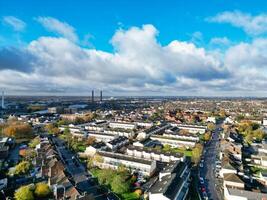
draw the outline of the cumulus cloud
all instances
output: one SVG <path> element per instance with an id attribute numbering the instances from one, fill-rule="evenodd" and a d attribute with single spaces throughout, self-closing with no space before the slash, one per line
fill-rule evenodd
<path id="1" fill-rule="evenodd" d="M 29 52 L 25 49 L 19 49 L 12 47 L 4 47 L 0 49 L 0 70 L 4 70 L 7 69 L 17 71 L 26 72 L 30 72 L 32 69 L 32 63 L 34 59 L 34 56 Z"/>
<path id="2" fill-rule="evenodd" d="M 78 38 L 76 34 L 75 30 L 72 26 L 65 22 L 59 21 L 58 19 L 50 17 L 39 17 L 35 19 L 47 30 L 51 32 L 53 32 L 70 40 L 74 42 L 77 42 L 78 40 Z"/>
<path id="3" fill-rule="evenodd" d="M 3 23 L 13 28 L 15 32 L 16 31 L 19 32 L 24 31 L 26 27 L 26 23 L 20 19 L 13 16 L 4 16 L 2 22 L 3 20 Z"/>
<path id="4" fill-rule="evenodd" d="M 265 14 L 261 14 L 254 16 L 250 14 L 241 12 L 239 11 L 227 11 L 220 13 L 215 16 L 207 18 L 207 21 L 211 22 L 222 23 L 228 23 L 235 27 L 242 28 L 247 34 L 251 35 L 255 35 L 266 34 L 267 32 L 267 15 Z"/>
<path id="5" fill-rule="evenodd" d="M 157 39 L 159 32 L 154 26 L 148 24 L 141 27 L 132 27 L 126 30 L 122 29 L 117 30 L 110 41 L 114 49 L 112 53 L 83 47 L 64 37 L 41 37 L 29 43 L 25 49 L 11 51 L 4 49 L 0 52 L 0 85 L 5 86 L 18 93 L 33 92 L 41 91 L 45 93 L 85 94 L 93 88 L 101 88 L 113 94 L 125 94 L 144 95 L 148 94 L 187 95 L 205 95 L 218 94 L 222 91 L 236 95 L 246 91 L 264 91 L 267 84 L 266 70 L 267 44 L 267 39 L 256 39 L 249 43 L 242 43 L 232 46 L 226 51 L 223 59 L 219 59 L 212 53 L 189 42 L 174 40 L 166 45 L 161 45 Z M 253 80 L 253 84 L 248 83 Z"/>

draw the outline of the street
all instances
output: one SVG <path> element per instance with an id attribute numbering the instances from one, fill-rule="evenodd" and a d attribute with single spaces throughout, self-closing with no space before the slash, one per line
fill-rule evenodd
<path id="1" fill-rule="evenodd" d="M 204 178 L 204 183 L 206 190 L 207 196 L 208 194 L 208 199 L 215 200 L 219 200 L 218 192 L 216 188 L 216 186 L 215 167 L 216 155 L 218 151 L 219 135 L 219 129 L 221 126 L 221 124 L 220 124 L 216 126 L 216 129 L 211 140 L 205 147 L 205 151 L 203 155 L 204 159 L 203 166 L 202 168 L 199 168 L 199 175 Z"/>
<path id="2" fill-rule="evenodd" d="M 73 183 L 79 191 L 84 192 L 88 192 L 88 189 L 92 188 L 96 184 L 88 177 L 92 177 L 87 172 L 85 168 L 79 161 L 76 157 L 76 155 L 67 148 L 66 147 L 63 141 L 58 138 L 53 137 L 52 140 L 55 145 L 56 148 L 61 159 L 65 165 L 66 169 L 66 172 L 69 173 L 70 180 L 74 182 Z"/>

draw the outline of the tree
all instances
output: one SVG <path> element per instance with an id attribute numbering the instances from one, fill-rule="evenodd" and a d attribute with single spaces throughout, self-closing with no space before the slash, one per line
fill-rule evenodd
<path id="1" fill-rule="evenodd" d="M 211 138 L 211 133 L 210 132 L 207 132 L 204 134 L 204 138 L 203 136 L 204 141 L 209 141 Z"/>
<path id="2" fill-rule="evenodd" d="M 15 195 L 14 195 L 16 200 L 34 200 L 33 189 L 31 185 L 26 185 L 28 186 L 23 186 L 18 189 L 15 193 Z"/>
<path id="3" fill-rule="evenodd" d="M 40 142 L 40 138 L 38 137 L 36 137 L 30 141 L 29 146 L 31 148 L 35 148 Z"/>
<path id="4" fill-rule="evenodd" d="M 111 184 L 112 191 L 116 192 L 114 193 L 122 194 L 128 192 L 129 192 L 130 188 L 130 186 L 129 181 L 125 181 L 125 178 L 119 175 L 118 175 L 114 177 Z"/>
<path id="5" fill-rule="evenodd" d="M 33 149 L 26 149 L 25 151 L 25 155 L 24 156 L 27 161 L 31 161 L 35 158 L 37 154 L 35 150 Z"/>
<path id="6" fill-rule="evenodd" d="M 208 123 L 207 126 L 208 130 L 213 131 L 217 128 L 216 127 L 214 123 Z"/>
<path id="7" fill-rule="evenodd" d="M 31 166 L 30 162 L 26 161 L 23 161 L 21 162 L 15 166 L 15 173 L 13 174 L 17 175 L 21 175 L 26 174 L 29 172 Z"/>
<path id="8" fill-rule="evenodd" d="M 219 117 L 225 118 L 226 117 L 226 113 L 225 110 L 220 110 L 219 115 L 221 116 Z"/>
<path id="9" fill-rule="evenodd" d="M 46 125 L 45 128 L 46 131 L 51 134 L 59 134 L 60 132 L 60 131 L 56 125 L 52 123 L 50 123 Z"/>
<path id="10" fill-rule="evenodd" d="M 128 173 L 128 171 L 125 165 L 121 164 L 120 163 L 117 169 L 118 172 L 121 173 Z"/>
<path id="11" fill-rule="evenodd" d="M 88 146 L 89 145 L 95 144 L 94 143 L 96 140 L 97 139 L 93 136 L 89 136 L 86 142 Z"/>
<path id="12" fill-rule="evenodd" d="M 73 122 L 76 124 L 80 124 L 85 123 L 85 120 L 81 117 L 76 117 L 75 121 Z"/>
<path id="13" fill-rule="evenodd" d="M 64 132 L 62 132 L 66 135 L 69 135 L 70 134 L 70 130 L 67 126 L 65 129 L 64 127 Z"/>
<path id="14" fill-rule="evenodd" d="M 13 137 L 17 139 L 29 139 L 33 137 L 33 133 L 32 128 L 29 124 L 15 121 L 16 122 L 9 122 L 3 130 L 4 135 L 8 137 Z"/>
<path id="15" fill-rule="evenodd" d="M 58 135 L 60 133 L 60 129 L 58 127 L 54 127 L 51 131 L 52 131 L 52 134 Z"/>
<path id="16" fill-rule="evenodd" d="M 168 144 L 166 144 L 165 146 L 164 144 L 163 151 L 170 152 L 171 150 L 171 146 Z"/>
<path id="17" fill-rule="evenodd" d="M 98 164 L 96 163 L 103 163 L 104 159 L 103 161 L 103 157 L 96 153 L 95 155 L 90 158 L 89 159 L 87 165 L 90 169 L 91 168 L 96 165 Z"/>
<path id="18" fill-rule="evenodd" d="M 266 137 L 265 132 L 261 129 L 256 129 L 258 130 L 253 131 L 253 138 L 255 138 L 255 139 L 260 141 L 264 139 Z"/>
<path id="19" fill-rule="evenodd" d="M 113 170 L 108 169 L 104 169 L 103 171 L 102 169 L 98 176 L 98 180 L 100 184 L 105 185 L 111 185 L 112 182 L 115 174 Z"/>
<path id="20" fill-rule="evenodd" d="M 37 183 L 35 189 L 34 193 L 36 196 L 41 198 L 46 197 L 51 193 L 51 191 L 49 187 L 46 183 Z"/>
<path id="21" fill-rule="evenodd" d="M 61 121 L 58 121 L 57 125 L 59 126 L 66 125 L 70 124 L 71 122 L 67 120 L 63 119 L 59 120 Z"/>
<path id="22" fill-rule="evenodd" d="M 45 125 L 45 129 L 48 133 L 52 133 L 52 128 L 53 130 L 54 126 L 52 123 L 47 124 Z"/>
<path id="23" fill-rule="evenodd" d="M 204 147 L 200 144 L 195 144 L 197 145 L 193 148 L 192 153 L 192 160 L 194 163 L 198 163 L 202 154 L 203 148 Z"/>

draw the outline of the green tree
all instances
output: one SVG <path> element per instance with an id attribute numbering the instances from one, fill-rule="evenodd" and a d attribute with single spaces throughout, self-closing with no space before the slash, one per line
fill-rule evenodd
<path id="1" fill-rule="evenodd" d="M 69 135 L 70 134 L 70 130 L 67 126 L 65 129 L 64 127 L 64 132 L 62 132 L 66 135 Z"/>
<path id="2" fill-rule="evenodd" d="M 21 162 L 15 166 L 15 173 L 13 174 L 17 175 L 21 175 L 26 174 L 29 172 L 31 166 L 30 162 L 26 161 L 23 161 Z"/>
<path id="3" fill-rule="evenodd" d="M 111 185 L 112 182 L 115 175 L 116 175 L 115 172 L 115 171 L 108 169 L 104 169 L 100 171 L 98 178 L 99 183 L 103 185 L 109 185 L 107 186 Z"/>
<path id="4" fill-rule="evenodd" d="M 35 148 L 40 142 L 40 138 L 39 137 L 35 137 L 37 138 L 32 139 L 29 144 L 30 149 L 31 148 Z"/>
<path id="5" fill-rule="evenodd" d="M 114 191 L 116 193 L 121 194 L 129 192 L 130 188 L 130 184 L 129 181 L 125 181 L 125 178 L 119 175 L 118 175 L 114 177 L 111 184 L 112 191 Z"/>
<path id="6" fill-rule="evenodd" d="M 46 183 L 37 183 L 35 189 L 34 193 L 35 195 L 36 196 L 41 198 L 46 197 L 51 193 L 51 191 L 49 187 Z"/>
<path id="7" fill-rule="evenodd" d="M 31 185 L 26 185 L 28 186 L 23 186 L 21 187 L 17 190 L 16 191 L 14 196 L 16 200 L 34 200 L 33 189 Z"/>

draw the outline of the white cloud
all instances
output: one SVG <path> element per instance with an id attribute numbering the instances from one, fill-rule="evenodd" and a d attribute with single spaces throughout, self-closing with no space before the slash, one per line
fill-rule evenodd
<path id="1" fill-rule="evenodd" d="M 51 32 L 53 32 L 70 40 L 74 42 L 76 42 L 78 41 L 78 37 L 76 34 L 75 30 L 72 26 L 65 22 L 59 21 L 58 19 L 50 17 L 39 17 L 35 19 L 40 23 L 41 23 L 44 28 Z"/>
<path id="2" fill-rule="evenodd" d="M 225 11 L 225 12 L 220 13 L 213 17 L 207 18 L 207 21 L 211 22 L 222 23 L 228 23 L 235 27 L 242 28 L 247 34 L 251 35 L 255 35 L 266 34 L 267 32 L 267 15 L 265 14 L 261 14 L 254 16 L 250 15 L 252 14 L 245 13 L 238 11 L 232 11 L 234 12 L 229 11 Z"/>
<path id="3" fill-rule="evenodd" d="M 7 25 L 12 27 L 15 30 L 13 31 L 17 31 L 19 32 L 24 31 L 26 27 L 26 23 L 20 19 L 13 16 L 4 16 L 3 19 L 3 23 Z"/>
<path id="4" fill-rule="evenodd" d="M 228 46 L 232 43 L 231 42 L 227 37 L 215 37 L 210 40 L 210 44 L 216 46 Z"/>
<path id="5" fill-rule="evenodd" d="M 189 42 L 174 40 L 163 46 L 157 41 L 158 31 L 153 25 L 144 25 L 140 27 L 132 27 L 128 30 L 118 29 L 110 41 L 114 48 L 114 52 L 106 52 L 99 50 L 82 47 L 66 38 L 62 37 L 41 37 L 31 42 L 22 53 L 20 51 L 0 51 L 0 67 L 4 61 L 6 65 L 0 70 L 0 85 L 18 93 L 39 93 L 40 89 L 45 94 L 57 93 L 72 94 L 88 94 L 92 88 L 100 88 L 108 91 L 110 95 L 122 94 L 145 95 L 155 94 L 160 95 L 209 95 L 224 94 L 228 95 L 255 94 L 259 95 L 266 94 L 265 89 L 267 85 L 267 39 L 255 39 L 250 43 L 241 43 L 233 46 L 226 50 L 222 60 L 214 54 Z M 23 59 L 23 66 L 8 62 L 11 57 L 21 60 L 15 57 L 20 55 L 27 59 Z M 12 56 L 12 52 L 17 54 Z M 31 67 L 26 68 L 27 64 Z"/>

